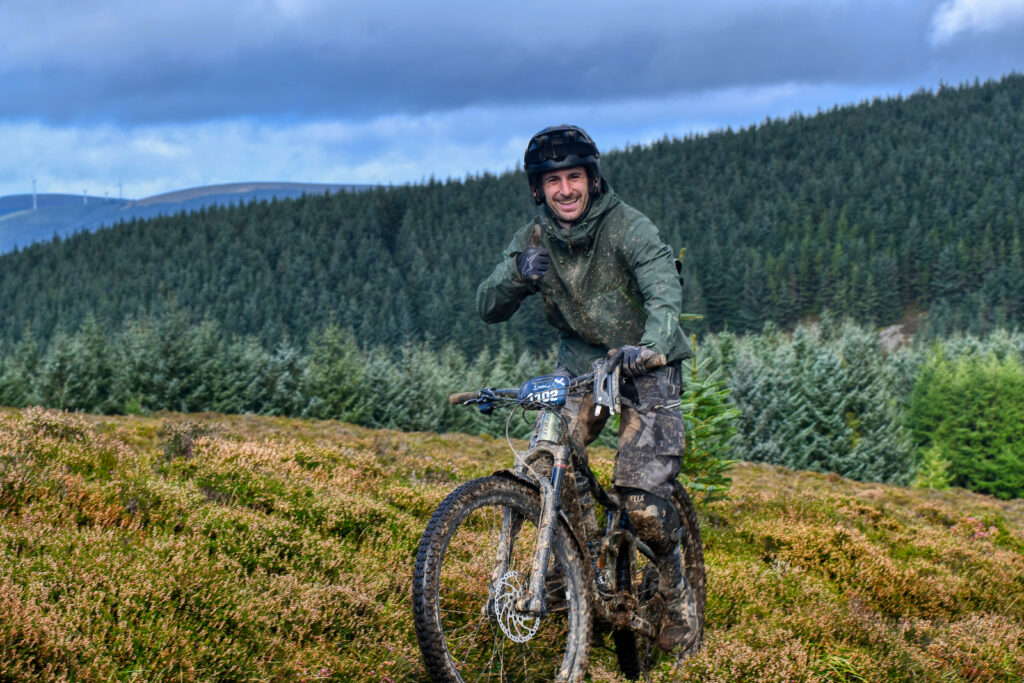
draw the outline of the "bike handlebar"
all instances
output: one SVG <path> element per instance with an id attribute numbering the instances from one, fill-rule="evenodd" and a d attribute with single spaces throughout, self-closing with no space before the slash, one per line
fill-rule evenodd
<path id="1" fill-rule="evenodd" d="M 455 393 L 448 396 L 448 403 L 453 404 L 463 404 L 483 398 L 486 390 L 490 395 L 502 398 L 510 398 L 514 399 L 519 397 L 519 388 L 507 388 L 505 389 L 494 389 Z M 644 365 L 644 369 L 649 372 L 667 365 L 668 361 L 664 354 L 658 354 L 647 359 Z M 578 385 L 592 381 L 594 373 L 589 373 L 586 375 L 582 375 L 573 379 L 573 385 Z"/>
<path id="2" fill-rule="evenodd" d="M 448 400 L 450 404 L 462 404 L 482 398 L 483 391 L 475 391 L 473 392 L 467 392 L 457 393 L 449 395 Z M 518 398 L 519 394 L 519 388 L 508 388 L 506 389 L 492 389 L 488 392 L 500 398 Z"/>
<path id="3" fill-rule="evenodd" d="M 651 358 L 644 365 L 644 370 L 651 371 L 663 367 L 668 364 L 667 357 L 663 354 L 658 354 Z"/>

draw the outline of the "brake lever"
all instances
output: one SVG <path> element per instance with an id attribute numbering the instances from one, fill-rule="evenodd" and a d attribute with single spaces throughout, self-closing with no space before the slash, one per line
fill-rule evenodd
<path id="1" fill-rule="evenodd" d="M 594 361 L 594 384 L 593 388 L 595 408 L 595 416 L 599 415 L 602 406 L 608 408 L 610 415 L 621 413 L 620 394 L 620 368 L 621 356 L 617 356 L 620 362 L 614 362 L 616 358 Z"/>

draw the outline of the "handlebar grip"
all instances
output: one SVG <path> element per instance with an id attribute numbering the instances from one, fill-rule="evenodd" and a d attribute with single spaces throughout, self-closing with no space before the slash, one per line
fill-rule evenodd
<path id="1" fill-rule="evenodd" d="M 463 404 L 468 401 L 480 398 L 480 391 L 470 392 L 457 393 L 449 395 L 448 400 L 450 404 Z"/>
<path id="2" fill-rule="evenodd" d="M 644 364 L 644 370 L 651 371 L 667 365 L 667 357 L 663 354 L 657 354 L 647 360 Z"/>

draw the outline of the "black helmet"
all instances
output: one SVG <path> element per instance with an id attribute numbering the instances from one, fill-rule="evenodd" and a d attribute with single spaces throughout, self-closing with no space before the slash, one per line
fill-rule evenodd
<path id="1" fill-rule="evenodd" d="M 540 186 L 540 180 L 543 173 L 553 170 L 582 166 L 586 168 L 591 186 L 591 193 L 595 196 L 601 192 L 599 152 L 595 143 L 583 129 L 574 125 L 564 124 L 545 128 L 533 136 L 528 145 L 524 157 L 524 165 L 535 202 L 539 205 L 544 201 Z"/>

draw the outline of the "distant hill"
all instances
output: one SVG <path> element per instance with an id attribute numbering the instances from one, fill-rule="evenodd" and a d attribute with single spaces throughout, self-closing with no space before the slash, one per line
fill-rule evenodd
<path id="1" fill-rule="evenodd" d="M 122 206 L 125 202 L 121 200 L 112 200 L 100 197 L 65 194 L 37 194 L 36 199 L 36 207 L 44 209 L 52 208 L 95 206 L 113 201 Z M 19 195 L 9 195 L 0 197 L 0 217 L 15 213 L 33 209 L 33 200 L 31 194 L 23 194 Z"/>
<path id="2" fill-rule="evenodd" d="M 295 198 L 307 194 L 323 194 L 343 191 L 356 192 L 373 187 L 368 185 L 277 182 L 247 182 L 204 186 L 180 190 L 135 200 L 110 199 L 102 197 L 62 194 L 38 194 L 34 210 L 32 196 L 27 194 L 0 197 L 0 253 L 50 239 L 55 235 L 63 237 L 78 231 L 91 231 L 123 221 L 151 218 L 210 207 L 242 204 L 261 200 Z"/>

